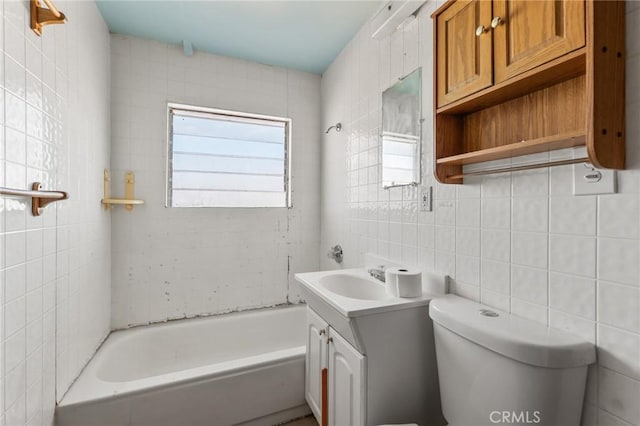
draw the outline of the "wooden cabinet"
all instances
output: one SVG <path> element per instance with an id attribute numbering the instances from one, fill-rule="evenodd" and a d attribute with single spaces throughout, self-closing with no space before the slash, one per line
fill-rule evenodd
<path id="1" fill-rule="evenodd" d="M 305 369 L 305 397 L 313 413 L 317 419 L 322 419 L 322 409 L 326 406 L 327 368 L 327 349 L 329 325 L 311 309 L 307 309 L 307 347 Z M 325 400 L 323 404 L 323 397 Z"/>
<path id="2" fill-rule="evenodd" d="M 441 183 L 463 183 L 465 165 L 572 147 L 587 147 L 585 157 L 555 162 L 545 162 L 528 168 L 588 161 L 601 168 L 623 169 L 625 164 L 625 125 L 624 120 L 625 24 L 624 1 L 562 0 L 450 0 L 433 14 L 435 43 L 434 80 L 436 88 L 434 130 L 435 176 Z"/>
<path id="3" fill-rule="evenodd" d="M 460 0 L 437 16 L 437 86 L 438 107 L 444 105 L 490 86 L 492 82 L 492 47 L 491 36 L 483 30 L 480 36 L 476 36 L 476 29 L 481 27 L 483 22 L 491 22 L 491 2 L 480 0 Z"/>
<path id="4" fill-rule="evenodd" d="M 309 307 L 307 313 L 307 326 L 308 334 L 305 373 L 305 397 L 314 415 L 321 426 L 342 426 L 346 425 L 355 426 L 365 425 L 366 413 L 366 390 L 365 386 L 366 380 L 365 357 L 333 329 L 316 313 Z"/>
<path id="5" fill-rule="evenodd" d="M 585 45 L 585 1 L 567 0 L 556 1 L 542 0 L 494 0 L 491 22 L 494 50 L 494 83 L 499 83 L 507 79 L 564 55 Z"/>
<path id="6" fill-rule="evenodd" d="M 552 1 L 548 0 L 455 0 L 436 17 L 437 91 L 437 107 L 443 106 L 501 82 L 582 47 L 585 43 L 585 5 L 583 1 L 569 0 Z"/>

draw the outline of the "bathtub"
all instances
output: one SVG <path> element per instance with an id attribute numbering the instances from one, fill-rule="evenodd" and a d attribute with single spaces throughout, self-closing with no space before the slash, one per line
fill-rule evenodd
<path id="1" fill-rule="evenodd" d="M 299 305 L 272 309 L 264 309 L 202 318 L 182 320 L 114 332 L 108 338 L 61 401 L 56 410 L 56 424 L 61 426 L 180 425 L 231 425 L 235 424 L 270 425 L 310 413 L 304 399 L 304 369 L 306 318 L 305 306 Z"/>

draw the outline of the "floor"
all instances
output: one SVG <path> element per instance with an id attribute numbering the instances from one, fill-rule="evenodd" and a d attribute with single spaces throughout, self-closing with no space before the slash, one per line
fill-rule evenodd
<path id="1" fill-rule="evenodd" d="M 320 425 L 318 423 L 313 415 L 309 415 L 309 416 L 293 420 L 293 421 L 282 424 L 282 426 L 316 426 Z"/>

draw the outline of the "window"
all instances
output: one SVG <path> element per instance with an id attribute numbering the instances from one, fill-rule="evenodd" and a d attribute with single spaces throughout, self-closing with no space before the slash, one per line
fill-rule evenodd
<path id="1" fill-rule="evenodd" d="M 172 207 L 288 207 L 290 203 L 290 119 L 173 104 L 169 104 L 168 112 L 169 134 L 167 206 Z"/>

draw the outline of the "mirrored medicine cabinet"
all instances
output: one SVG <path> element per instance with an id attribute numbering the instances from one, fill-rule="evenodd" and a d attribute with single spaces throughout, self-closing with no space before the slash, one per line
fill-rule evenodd
<path id="1" fill-rule="evenodd" d="M 421 173 L 420 169 L 421 145 L 421 69 L 420 67 L 398 81 L 382 93 L 382 117 L 381 148 L 382 170 L 382 184 L 385 189 L 398 186 L 415 185 L 419 184 Z"/>

